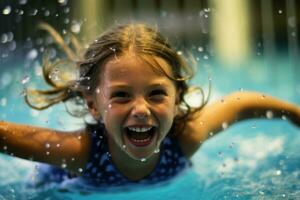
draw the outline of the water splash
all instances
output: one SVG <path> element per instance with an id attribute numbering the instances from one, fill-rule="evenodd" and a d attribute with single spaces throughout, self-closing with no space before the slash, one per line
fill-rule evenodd
<path id="1" fill-rule="evenodd" d="M 29 51 L 26 57 L 26 59 L 31 60 L 32 60 L 36 59 L 38 55 L 38 51 L 35 49 L 33 49 Z"/>
<path id="2" fill-rule="evenodd" d="M 26 75 L 27 76 L 24 76 L 22 80 L 21 79 L 21 83 L 24 85 L 27 84 L 30 80 L 30 76 Z"/>
<path id="3" fill-rule="evenodd" d="M 268 110 L 266 113 L 266 117 L 269 119 L 272 119 L 274 115 L 272 111 Z"/>
<path id="4" fill-rule="evenodd" d="M 222 125 L 223 130 L 227 129 L 228 127 L 228 123 L 227 122 L 223 122 Z"/>
<path id="5" fill-rule="evenodd" d="M 9 15 L 11 12 L 11 7 L 9 6 L 7 6 L 3 9 L 2 14 L 5 15 Z"/>
<path id="6" fill-rule="evenodd" d="M 46 143 L 45 146 L 46 148 L 50 148 L 51 147 L 50 143 Z"/>

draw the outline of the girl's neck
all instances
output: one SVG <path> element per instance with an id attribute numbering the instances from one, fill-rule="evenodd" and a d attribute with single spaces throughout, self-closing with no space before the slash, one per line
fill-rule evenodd
<path id="1" fill-rule="evenodd" d="M 146 176 L 150 174 L 155 168 L 158 162 L 159 158 L 159 153 L 154 154 L 144 162 L 137 160 L 133 159 L 118 146 L 115 143 L 111 138 L 108 138 L 108 147 L 111 155 L 112 161 L 117 169 L 125 176 L 129 179 L 135 181 L 141 179 Z"/>

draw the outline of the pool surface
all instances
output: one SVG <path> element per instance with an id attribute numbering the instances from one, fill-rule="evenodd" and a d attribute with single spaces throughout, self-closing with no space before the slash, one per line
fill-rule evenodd
<path id="1" fill-rule="evenodd" d="M 123 191 L 105 192 L 97 192 L 86 194 L 75 192 L 62 192 L 54 188 L 46 190 L 27 190 L 24 183 L 29 179 L 34 179 L 36 168 L 36 163 L 0 154 L 0 200 L 9 199 L 108 199 L 149 199 L 153 200 L 166 199 L 274 199 L 295 199 L 300 198 L 300 157 L 299 153 L 300 139 L 300 129 L 289 123 L 284 117 L 279 119 L 248 120 L 227 128 L 224 132 L 206 141 L 193 157 L 193 168 L 166 185 L 142 188 L 130 188 Z M 261 58 L 252 59 L 235 68 L 226 66 L 206 58 L 199 61 L 199 72 L 191 84 L 201 84 L 206 92 L 208 87 L 208 76 L 212 81 L 212 91 L 211 102 L 233 91 L 256 90 L 300 105 L 300 80 L 295 77 L 287 58 L 283 56 L 275 62 L 276 66 L 269 66 L 270 63 Z M 71 118 L 64 110 L 64 105 L 56 106 L 45 111 L 36 111 L 29 108 L 23 100 L 23 89 L 24 85 L 40 84 L 41 80 L 36 78 L 41 73 L 38 61 L 26 54 L 24 60 L 20 56 L 12 61 L 4 62 L 0 69 L 0 119 L 9 121 L 49 127 L 65 130 L 73 129 L 81 127 L 83 121 Z M 24 67 L 24 63 L 30 67 Z"/>

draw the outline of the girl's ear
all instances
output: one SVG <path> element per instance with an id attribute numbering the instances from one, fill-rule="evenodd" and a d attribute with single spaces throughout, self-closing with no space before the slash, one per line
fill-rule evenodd
<path id="1" fill-rule="evenodd" d="M 90 113 L 96 121 L 99 121 L 101 118 L 101 116 L 95 104 L 95 103 L 94 99 L 92 95 L 84 95 L 87 105 L 88 109 Z"/>
<path id="2" fill-rule="evenodd" d="M 174 115 L 177 116 L 179 114 L 180 104 L 180 100 L 181 90 L 179 89 L 176 94 L 175 105 Z"/>

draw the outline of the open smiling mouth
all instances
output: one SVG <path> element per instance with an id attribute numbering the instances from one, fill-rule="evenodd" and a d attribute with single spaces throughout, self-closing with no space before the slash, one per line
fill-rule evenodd
<path id="1" fill-rule="evenodd" d="M 125 136 L 132 145 L 139 147 L 145 147 L 151 144 L 154 138 L 156 131 L 156 127 L 140 127 L 142 128 L 136 127 L 128 127 L 126 128 L 125 129 Z"/>

